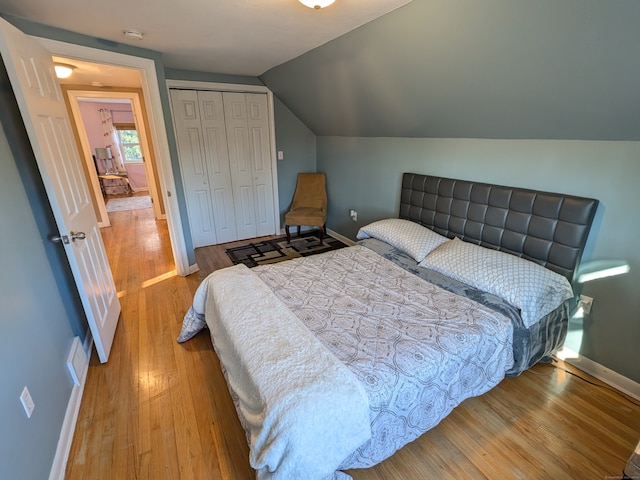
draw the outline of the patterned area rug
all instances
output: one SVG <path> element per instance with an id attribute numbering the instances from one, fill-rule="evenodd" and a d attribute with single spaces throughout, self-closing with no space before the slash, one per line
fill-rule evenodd
<path id="1" fill-rule="evenodd" d="M 270 240 L 254 243 L 239 247 L 230 248 L 225 251 L 234 264 L 243 263 L 249 267 L 274 263 L 299 257 L 312 255 L 346 247 L 347 245 L 332 237 L 328 236 L 324 236 L 322 246 L 315 230 L 310 232 L 303 232 L 300 236 L 292 235 L 290 244 L 287 243 L 286 236 L 280 237 Z"/>
<path id="2" fill-rule="evenodd" d="M 134 196 L 136 197 L 113 198 L 108 200 L 106 206 L 107 212 L 111 212 L 133 210 L 151 208 L 152 206 L 151 200 L 149 196 Z"/>

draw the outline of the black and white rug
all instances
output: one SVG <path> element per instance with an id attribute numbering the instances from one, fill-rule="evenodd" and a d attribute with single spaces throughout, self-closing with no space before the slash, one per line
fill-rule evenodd
<path id="1" fill-rule="evenodd" d="M 243 263 L 249 267 L 274 263 L 295 258 L 312 255 L 346 247 L 347 245 L 332 237 L 325 235 L 321 244 L 316 230 L 310 232 L 303 232 L 300 236 L 292 235 L 291 242 L 287 243 L 286 236 L 280 237 L 270 240 L 253 243 L 243 246 L 231 248 L 225 250 L 228 256 L 234 264 Z"/>

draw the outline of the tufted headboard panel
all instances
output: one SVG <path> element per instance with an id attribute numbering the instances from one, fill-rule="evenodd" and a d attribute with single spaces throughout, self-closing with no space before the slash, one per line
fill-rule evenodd
<path id="1" fill-rule="evenodd" d="M 454 237 L 487 247 L 497 249 L 538 263 L 566 277 L 573 283 L 575 271 L 579 263 L 598 204 L 598 200 L 553 193 L 417 174 L 405 173 L 403 177 L 399 217 L 417 222 L 447 237 Z"/>

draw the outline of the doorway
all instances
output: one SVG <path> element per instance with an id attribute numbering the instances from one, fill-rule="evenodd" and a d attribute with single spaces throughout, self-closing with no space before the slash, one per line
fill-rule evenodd
<path id="1" fill-rule="evenodd" d="M 148 120 L 148 133 L 155 157 L 158 180 L 158 196 L 163 201 L 172 253 L 178 275 L 185 276 L 198 270 L 197 265 L 191 265 L 186 243 L 178 200 L 169 145 L 165 123 L 165 112 L 156 70 L 156 64 L 153 60 L 110 51 L 42 38 L 37 39 L 52 55 L 66 58 L 73 62 L 85 62 L 90 65 L 106 67 L 108 76 L 110 69 L 135 73 L 138 78 Z M 94 89 L 102 88 L 105 82 L 97 80 L 98 85 L 92 85 L 93 81 L 84 82 L 83 86 L 90 85 Z M 124 85 L 128 88 L 137 88 L 132 85 Z"/>
<path id="2" fill-rule="evenodd" d="M 139 89 L 122 89 L 118 91 L 98 89 L 88 87 L 61 84 L 74 127 L 79 150 L 85 161 L 85 172 L 92 191 L 98 223 L 102 228 L 110 225 L 105 199 L 106 194 L 134 192 L 144 190 L 148 192 L 156 219 L 166 219 L 164 205 L 161 196 L 154 152 L 148 133 L 148 121 L 144 105 L 144 100 Z M 134 129 L 139 139 L 140 159 L 128 158 L 120 133 L 125 128 Z M 109 158 L 101 158 L 100 151 L 109 153 Z M 127 187 L 119 190 L 118 185 Z M 110 127 L 105 126 L 110 121 Z"/>

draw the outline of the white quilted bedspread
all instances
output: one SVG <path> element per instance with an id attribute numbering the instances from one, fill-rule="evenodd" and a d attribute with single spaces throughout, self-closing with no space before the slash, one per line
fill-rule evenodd
<path id="1" fill-rule="evenodd" d="M 351 452 L 370 438 L 368 399 L 361 383 L 272 293 L 266 285 L 243 264 L 211 273 L 199 288 L 194 304 L 197 312 L 206 311 L 206 321 L 241 420 L 250 440 L 250 464 L 257 472 L 258 480 L 326 479 L 337 478 L 336 469 Z"/>

